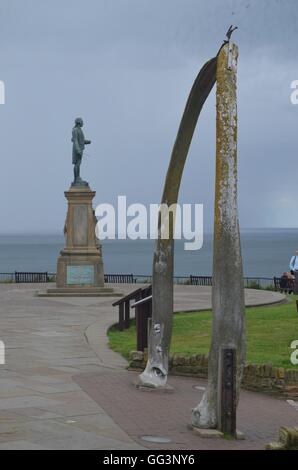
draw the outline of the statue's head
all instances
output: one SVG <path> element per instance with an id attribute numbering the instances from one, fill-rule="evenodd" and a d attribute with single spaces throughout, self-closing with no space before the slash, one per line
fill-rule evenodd
<path id="1" fill-rule="evenodd" d="M 76 126 L 83 127 L 83 119 L 81 118 L 76 118 L 75 120 L 75 124 Z"/>

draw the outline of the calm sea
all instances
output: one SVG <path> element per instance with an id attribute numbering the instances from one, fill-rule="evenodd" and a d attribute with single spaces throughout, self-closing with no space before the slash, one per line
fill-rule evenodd
<path id="1" fill-rule="evenodd" d="M 269 277 L 280 274 L 288 268 L 290 257 L 298 248 L 298 229 L 250 229 L 242 231 L 241 238 L 244 266 L 244 272 L 246 276 Z M 42 271 L 55 272 L 57 256 L 64 245 L 64 236 L 52 235 L 1 235 L 0 240 L 0 272 L 29 271 Z M 151 274 L 154 242 L 149 240 L 104 240 L 103 245 L 104 264 L 106 273 L 131 273 L 141 275 Z M 200 275 L 210 275 L 212 270 L 212 234 L 205 233 L 203 248 L 198 251 L 184 251 L 183 241 L 176 241 L 175 262 L 175 275 L 179 276 Z"/>

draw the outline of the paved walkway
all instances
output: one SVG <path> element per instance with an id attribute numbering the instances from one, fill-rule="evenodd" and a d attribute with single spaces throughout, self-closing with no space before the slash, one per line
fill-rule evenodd
<path id="1" fill-rule="evenodd" d="M 133 385 L 138 373 L 120 370 L 116 373 L 106 370 L 95 374 L 85 373 L 74 377 L 74 379 L 90 397 L 94 399 L 135 441 L 147 448 L 157 449 L 158 445 L 143 441 L 141 436 L 156 435 L 170 439 L 169 443 L 159 445 L 160 449 L 174 450 L 195 449 L 199 450 L 210 449 L 264 449 L 267 443 L 277 440 L 277 431 L 281 425 L 297 426 L 298 420 L 298 412 L 284 400 L 279 400 L 275 398 L 242 390 L 237 419 L 237 426 L 245 435 L 245 440 L 233 441 L 221 439 L 212 439 L 200 438 L 188 429 L 187 425 L 190 421 L 191 409 L 200 402 L 206 384 L 205 380 L 186 377 L 169 376 L 169 383 L 174 389 L 174 393 L 154 392 L 137 390 Z"/>
<path id="2" fill-rule="evenodd" d="M 42 285 L 0 285 L 0 339 L 6 345 L 6 366 L 0 366 L 0 449 L 140 449 L 149 445 L 139 438 L 144 434 L 162 434 L 172 438 L 168 448 L 182 449 L 186 446 L 197 448 L 218 448 L 224 442 L 195 438 L 186 427 L 191 407 L 197 404 L 201 392 L 193 389 L 193 385 L 205 385 L 201 380 L 171 377 L 170 381 L 176 390 L 175 394 L 153 399 L 152 394 L 135 390 L 131 384 L 134 374 L 124 370 L 126 362 L 107 347 L 106 328 L 117 320 L 117 310 L 111 307 L 112 298 L 38 298 L 34 294 Z M 293 424 L 297 417 L 295 409 L 283 401 L 243 391 L 239 413 L 240 418 L 239 425 L 249 435 L 246 441 L 224 443 L 233 448 L 251 447 L 262 448 L 265 441 L 272 440 L 281 424 Z M 175 292 L 175 309 L 190 310 L 210 307 L 210 289 L 191 286 L 178 286 Z M 262 291 L 249 291 L 247 302 L 253 304 L 282 300 L 279 294 Z M 136 286 L 120 285 L 117 290 L 129 291 Z M 162 405 L 167 399 L 167 406 Z"/>

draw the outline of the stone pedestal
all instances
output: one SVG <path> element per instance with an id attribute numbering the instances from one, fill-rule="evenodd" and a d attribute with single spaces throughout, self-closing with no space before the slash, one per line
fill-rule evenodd
<path id="1" fill-rule="evenodd" d="M 92 287 L 96 288 L 100 287 L 104 287 L 104 279 L 103 264 L 100 244 L 95 235 L 96 218 L 92 206 L 92 201 L 96 193 L 91 190 L 89 186 L 72 186 L 69 190 L 65 192 L 65 196 L 68 202 L 68 211 L 64 229 L 66 245 L 60 254 L 57 264 L 57 288 L 65 288 Z"/>
<path id="2" fill-rule="evenodd" d="M 92 201 L 96 193 L 87 185 L 72 185 L 69 190 L 65 192 L 65 196 L 68 202 L 68 210 L 64 229 L 65 239 L 65 247 L 60 253 L 57 263 L 57 273 L 56 288 L 48 289 L 47 292 L 39 295 L 46 296 L 52 295 L 55 296 L 90 296 L 115 295 L 112 288 L 104 288 L 104 274 L 101 247 L 100 243 L 95 234 L 96 220 L 95 214 L 92 205 Z"/>

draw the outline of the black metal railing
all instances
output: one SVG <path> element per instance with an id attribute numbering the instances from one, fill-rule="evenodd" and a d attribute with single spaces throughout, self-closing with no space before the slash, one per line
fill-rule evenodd
<path id="1" fill-rule="evenodd" d="M 0 283 L 26 282 L 30 283 L 41 282 L 56 282 L 56 273 L 18 272 L 13 273 L 0 273 Z M 122 274 L 115 273 L 117 274 L 105 274 L 104 279 L 105 283 L 126 284 L 124 283 L 137 284 L 152 284 L 152 275 L 146 275 Z M 187 276 L 174 276 L 173 280 L 175 284 L 184 285 L 212 286 L 212 276 L 200 275 L 191 275 Z M 274 278 L 260 277 L 244 277 L 244 288 L 267 289 L 276 289 Z M 275 277 L 275 279 L 279 279 L 279 277 Z"/>
<path id="2" fill-rule="evenodd" d="M 272 291 L 275 287 L 274 279 L 276 278 L 254 277 L 244 277 L 244 288 L 265 289 L 272 288 Z M 189 277 L 190 285 L 208 286 L 212 286 L 212 276 L 198 276 L 190 275 Z"/>
<path id="3" fill-rule="evenodd" d="M 40 272 L 15 272 L 13 273 L 0 273 L 0 283 L 42 283 L 55 282 L 56 278 L 56 273 Z"/>
<path id="4" fill-rule="evenodd" d="M 15 272 L 15 283 L 45 283 L 49 282 L 49 277 L 47 272 Z"/>
<path id="5" fill-rule="evenodd" d="M 198 276 L 190 275 L 190 285 L 208 286 L 212 286 L 212 277 L 210 276 Z"/>
<path id="6" fill-rule="evenodd" d="M 133 274 L 105 274 L 104 277 L 104 282 L 107 283 L 136 283 L 136 279 Z"/>

